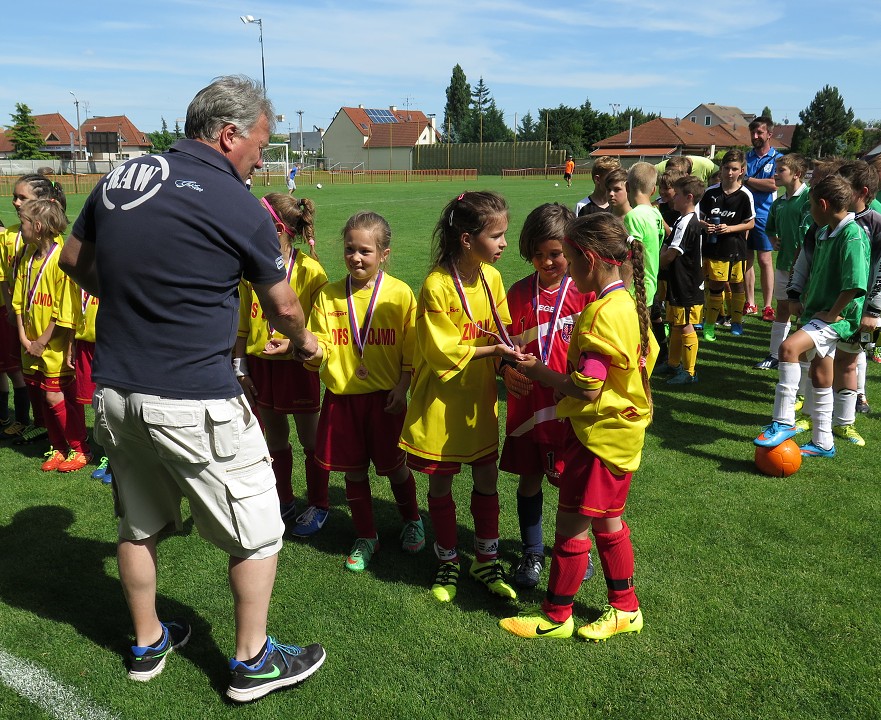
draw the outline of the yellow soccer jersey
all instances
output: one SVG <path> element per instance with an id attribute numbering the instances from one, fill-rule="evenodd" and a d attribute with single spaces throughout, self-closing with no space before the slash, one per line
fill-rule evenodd
<path id="1" fill-rule="evenodd" d="M 320 373 L 320 378 L 327 388 L 338 395 L 367 393 L 391 389 L 399 382 L 402 371 L 412 371 L 413 353 L 415 340 L 414 319 L 416 308 L 415 296 L 407 284 L 383 272 L 383 279 L 376 299 L 373 316 L 364 347 L 363 363 L 367 370 L 367 378 L 358 378 L 356 372 L 361 363 L 352 335 L 346 289 L 346 279 L 325 285 L 316 300 L 309 322 L 309 329 L 316 337 L 323 351 Z M 365 316 L 373 291 L 365 287 L 352 294 L 359 329 L 363 328 Z M 317 364 L 306 364 L 310 370 L 318 370 Z"/>
<path id="2" fill-rule="evenodd" d="M 267 356 L 263 351 L 270 337 L 270 327 L 259 301 L 250 284 L 246 281 L 242 281 L 239 287 L 240 299 L 238 337 L 247 338 L 246 354 L 273 360 L 292 358 L 292 354 Z M 306 253 L 297 251 L 290 274 L 290 285 L 298 297 L 303 311 L 305 320 L 308 321 L 315 301 L 321 288 L 327 283 L 327 276 L 321 265 Z M 286 337 L 275 329 L 272 337 L 279 338 Z"/>
<path id="3" fill-rule="evenodd" d="M 499 340 L 482 332 L 481 327 L 498 333 L 487 292 L 479 277 L 474 283 L 463 287 L 471 312 L 471 320 L 466 314 L 450 273 L 436 268 L 427 277 L 419 295 L 416 319 L 416 344 L 411 395 L 400 444 L 409 453 L 435 461 L 471 462 L 498 450 L 497 391 L 493 358 L 485 358 L 471 362 L 475 347 L 498 344 Z M 493 266 L 483 265 L 482 270 L 501 321 L 505 326 L 511 323 L 502 277 Z"/>
<path id="4" fill-rule="evenodd" d="M 570 419 L 574 431 L 579 440 L 604 463 L 611 472 L 618 474 L 635 471 L 640 463 L 645 430 L 651 419 L 651 411 L 639 366 L 640 334 L 634 299 L 625 291 L 615 289 L 584 308 L 574 331 L 568 356 L 572 379 L 577 386 L 589 390 L 602 389 L 596 400 L 590 402 L 567 396 L 557 406 L 558 417 Z M 581 374 L 582 358 L 590 352 L 612 357 L 605 381 Z M 650 347 L 646 370 L 650 375 L 658 353 L 658 345 L 649 331 Z"/>
<path id="5" fill-rule="evenodd" d="M 31 340 L 38 338 L 54 318 L 58 327 L 72 329 L 76 328 L 75 291 L 76 287 L 58 267 L 61 245 L 60 241 L 50 257 L 32 261 L 35 250 L 31 245 L 27 247 L 17 270 L 12 300 L 15 314 L 21 315 L 26 335 Z M 25 374 L 41 372 L 47 377 L 59 377 L 71 375 L 75 372 L 65 363 L 69 344 L 63 338 L 53 337 L 40 358 L 36 358 L 22 351 L 22 369 Z"/>
<path id="6" fill-rule="evenodd" d="M 24 242 L 19 233 L 20 225 L 16 224 L 0 232 L 0 282 L 7 282 L 11 293 L 15 281 L 13 263 L 14 256 L 23 249 Z M 4 306 L 4 297 L 0 293 L 0 307 Z"/>
<path id="7" fill-rule="evenodd" d="M 95 296 L 87 294 L 84 290 L 80 290 L 71 280 L 71 284 L 74 285 L 73 293 L 76 297 L 78 293 L 80 301 L 79 304 L 75 304 L 75 309 L 77 316 L 77 323 L 75 339 L 93 343 L 96 341 L 95 328 L 97 315 L 99 304 L 99 298 Z"/>

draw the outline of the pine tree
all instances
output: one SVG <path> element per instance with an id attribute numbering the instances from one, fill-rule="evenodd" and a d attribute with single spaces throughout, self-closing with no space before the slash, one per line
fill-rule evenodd
<path id="1" fill-rule="evenodd" d="M 16 112 L 11 115 L 12 123 L 7 134 L 15 149 L 11 157 L 15 159 L 52 159 L 53 155 L 40 151 L 45 144 L 40 131 L 31 113 L 31 109 L 25 103 L 16 103 Z"/>
<path id="2" fill-rule="evenodd" d="M 815 154 L 820 157 L 838 152 L 841 144 L 839 139 L 852 125 L 854 118 L 852 108 L 845 109 L 844 102 L 836 86 L 825 85 L 815 96 L 807 108 L 799 112 L 805 140 L 800 151 L 809 150 L 809 154 Z"/>
<path id="3" fill-rule="evenodd" d="M 471 96 L 471 89 L 464 72 L 460 65 L 456 64 L 452 72 L 450 84 L 446 90 L 446 103 L 444 113 L 444 123 L 443 130 L 445 134 L 449 131 L 449 140 L 453 142 L 462 142 L 462 134 L 467 131 L 469 115 L 469 104 Z"/>
<path id="4" fill-rule="evenodd" d="M 539 137 L 539 124 L 532 118 L 531 114 L 528 110 L 521 119 L 520 123 L 517 128 L 517 136 L 519 141 L 528 141 L 541 139 Z"/>
<path id="5" fill-rule="evenodd" d="M 166 120 L 162 116 L 162 122 L 161 131 L 148 133 L 148 135 L 153 145 L 152 152 L 157 153 L 162 153 L 169 149 L 176 139 L 169 131 Z"/>
<path id="6" fill-rule="evenodd" d="M 761 115 L 762 117 L 766 117 L 772 120 L 773 123 L 773 119 L 771 111 L 769 107 L 765 106 L 762 110 Z"/>

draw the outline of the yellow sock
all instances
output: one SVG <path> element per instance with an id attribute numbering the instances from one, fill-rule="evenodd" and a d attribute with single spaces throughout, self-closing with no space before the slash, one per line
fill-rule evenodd
<path id="1" fill-rule="evenodd" d="M 732 311 L 731 313 L 732 323 L 742 323 L 743 319 L 743 307 L 746 299 L 745 292 L 732 293 Z"/>
<path id="2" fill-rule="evenodd" d="M 683 367 L 690 375 L 694 376 L 695 372 L 697 354 L 698 350 L 698 337 L 696 332 L 692 331 L 691 333 L 681 335 L 683 364 Z"/>
<path id="3" fill-rule="evenodd" d="M 668 357 L 668 364 L 675 367 L 681 363 L 683 345 L 682 326 L 672 326 L 670 330 Z"/>
<path id="4" fill-rule="evenodd" d="M 722 312 L 723 295 L 721 293 L 717 294 L 709 293 L 704 313 L 705 317 L 704 322 L 711 325 L 715 324 L 718 317 Z"/>

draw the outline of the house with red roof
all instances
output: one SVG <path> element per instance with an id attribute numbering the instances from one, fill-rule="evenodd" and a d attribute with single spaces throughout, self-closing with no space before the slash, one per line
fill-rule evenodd
<path id="1" fill-rule="evenodd" d="M 107 160 L 120 161 L 142 156 L 148 154 L 152 148 L 152 142 L 147 134 L 139 131 L 125 115 L 88 118 L 81 125 L 83 148 L 88 151 L 88 157 L 94 160 Z"/>
<path id="2" fill-rule="evenodd" d="M 394 106 L 384 109 L 359 107 L 341 107 L 323 136 L 323 145 L 328 169 L 338 168 L 368 170 L 409 170 L 413 168 L 413 159 L 420 145 L 433 145 L 441 140 L 436 128 L 434 116 L 428 116 L 417 110 L 400 110 Z"/>
<path id="3" fill-rule="evenodd" d="M 76 129 L 59 113 L 53 113 L 32 116 L 44 142 L 41 151 L 52 155 L 60 159 L 71 159 L 71 139 L 73 135 L 73 143 L 76 148 Z M 14 153 L 15 149 L 8 131 L 0 133 L 0 158 L 8 158 Z"/>

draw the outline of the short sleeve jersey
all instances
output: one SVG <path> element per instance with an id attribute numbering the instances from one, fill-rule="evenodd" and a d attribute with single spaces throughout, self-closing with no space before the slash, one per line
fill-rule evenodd
<path id="1" fill-rule="evenodd" d="M 20 224 L 0 230 L 0 282 L 8 282 L 10 294 L 15 281 L 15 273 L 24 249 L 24 243 L 20 234 Z M 0 294 L 0 306 L 3 306 L 4 298 Z"/>
<path id="2" fill-rule="evenodd" d="M 290 360 L 293 354 L 283 355 L 265 355 L 264 350 L 272 332 L 272 337 L 280 338 L 285 337 L 271 326 L 249 281 L 242 281 L 239 288 L 240 300 L 238 336 L 247 338 L 245 353 L 271 360 Z M 297 295 L 304 314 L 304 318 L 308 321 L 314 302 L 320 290 L 327 282 L 326 273 L 319 263 L 311 257 L 295 249 L 286 267 L 289 284 Z"/>
<path id="3" fill-rule="evenodd" d="M 644 261 L 646 297 L 651 301 L 655 294 L 659 268 L 659 256 L 661 246 L 665 238 L 664 221 L 659 210 L 649 205 L 637 205 L 623 217 L 623 223 L 629 234 L 642 243 L 644 250 Z"/>
<path id="4" fill-rule="evenodd" d="M 588 196 L 576 204 L 575 212 L 578 217 L 600 212 L 610 212 L 608 204 L 604 206 L 599 205 L 596 203 Z"/>
<path id="5" fill-rule="evenodd" d="M 772 147 L 767 154 L 759 156 L 753 148 L 748 152 L 746 157 L 747 165 L 746 176 L 750 178 L 763 179 L 770 179 L 774 177 L 776 172 L 776 159 L 780 157 L 781 153 Z M 756 229 L 764 231 L 766 222 L 770 208 L 776 196 L 776 192 L 761 192 L 751 191 L 753 195 L 756 214 Z"/>
<path id="6" fill-rule="evenodd" d="M 95 330 L 98 310 L 100 302 L 98 297 L 91 295 L 84 290 L 80 289 L 78 293 L 77 302 L 74 303 L 75 307 L 77 321 L 75 339 L 81 341 L 94 343 L 96 339 L 96 332 Z"/>
<path id="7" fill-rule="evenodd" d="M 725 192 L 720 183 L 708 187 L 699 204 L 701 216 L 710 223 L 715 216 L 719 218 L 721 224 L 730 225 L 744 224 L 755 217 L 752 193 L 742 186 L 729 193 Z M 746 259 L 746 231 L 738 233 L 725 233 L 717 236 L 709 234 L 705 236 L 703 251 L 708 259 L 734 261 Z"/>
<path id="8" fill-rule="evenodd" d="M 855 215 L 855 220 L 864 230 L 869 238 L 870 246 L 870 265 L 869 280 L 864 309 L 864 313 L 872 312 L 881 314 L 881 213 L 870 207 Z"/>
<path id="9" fill-rule="evenodd" d="M 869 273 L 870 245 L 865 230 L 855 221 L 853 213 L 849 213 L 836 228 L 830 231 L 827 226 L 818 231 L 808 281 L 803 295 L 804 311 L 801 319 L 803 323 L 809 322 L 817 313 L 829 310 L 843 291 L 857 289 L 861 291 L 839 314 L 843 319 L 830 325 L 842 339 L 849 339 L 858 329 L 863 309 Z"/>
<path id="10" fill-rule="evenodd" d="M 701 246 L 702 238 L 702 228 L 695 212 L 680 217 L 674 225 L 668 246 L 679 254 L 667 268 L 667 301 L 674 306 L 683 307 L 701 306 L 704 302 L 704 288 Z"/>
<path id="11" fill-rule="evenodd" d="M 13 313 L 21 316 L 26 336 L 30 340 L 35 340 L 55 321 L 56 326 L 73 330 L 76 326 L 75 293 L 79 290 L 57 265 L 62 244 L 59 236 L 51 251 L 40 259 L 35 258 L 35 247 L 27 246 L 18 266 L 12 296 Z M 22 371 L 26 376 L 38 372 L 52 378 L 72 375 L 74 371 L 68 366 L 66 361 L 69 339 L 55 334 L 39 358 L 21 351 Z"/>
<path id="12" fill-rule="evenodd" d="M 93 373 L 96 382 L 113 387 L 172 398 L 215 399 L 235 397 L 242 392 L 231 367 L 231 352 L 237 333 L 239 304 L 238 285 L 242 278 L 254 283 L 273 284 L 285 280 L 284 264 L 272 218 L 245 187 L 234 166 L 220 153 L 198 140 L 179 140 L 168 153 L 129 159 L 102 179 L 91 193 L 73 229 L 73 236 L 94 245 L 101 299 Z"/>
<path id="13" fill-rule="evenodd" d="M 775 265 L 776 269 L 788 272 L 791 268 L 800 249 L 805 235 L 812 222 L 809 199 L 809 186 L 803 183 L 793 196 L 784 195 L 774 200 L 769 212 L 765 230 L 768 236 L 776 236 L 779 241 L 779 248 Z"/>
<path id="14" fill-rule="evenodd" d="M 470 310 L 467 314 L 449 272 L 444 269 L 434 269 L 427 277 L 417 298 L 416 339 L 411 399 L 408 407 L 400 444 L 407 452 L 430 460 L 468 463 L 498 451 L 499 434 L 497 407 L 497 389 L 493 358 L 472 359 L 476 347 L 498 344 L 499 340 L 483 330 L 498 333 L 492 305 L 504 327 L 511 324 L 502 277 L 494 267 L 484 264 L 481 268 L 486 284 L 478 277 L 474 283 L 461 287 Z"/>
<path id="15" fill-rule="evenodd" d="M 314 333 L 323 353 L 320 376 L 326 387 L 337 395 L 352 395 L 392 389 L 400 380 L 402 371 L 411 371 L 415 336 L 414 321 L 416 310 L 415 296 L 407 284 L 383 272 L 380 289 L 376 296 L 372 317 L 366 333 L 362 357 L 355 343 L 350 311 L 354 309 L 358 331 L 363 331 L 373 288 L 361 288 L 352 293 L 352 304 L 350 309 L 345 279 L 324 286 L 318 296 L 309 319 L 309 329 Z M 366 378 L 359 378 L 355 372 L 362 363 L 368 372 Z M 319 368 L 309 366 L 313 371 Z"/>
<path id="16" fill-rule="evenodd" d="M 553 291 L 540 287 L 536 272 L 514 283 L 508 292 L 507 300 L 511 318 L 510 332 L 512 341 L 526 352 L 541 358 L 549 368 L 557 372 L 566 372 L 567 354 L 575 325 L 584 306 L 595 299 L 595 293 L 582 294 L 568 278 Z M 517 398 L 509 394 L 507 400 L 506 435 L 516 437 L 526 436 L 534 441 L 553 445 L 559 444 L 563 436 L 556 413 L 556 403 L 553 389 L 536 382 L 527 396 Z"/>
<path id="17" fill-rule="evenodd" d="M 602 390 L 593 402 L 567 396 L 558 403 L 557 412 L 560 417 L 569 418 L 573 429 L 580 442 L 604 462 L 607 468 L 615 474 L 635 471 L 639 467 L 646 428 L 652 416 L 651 404 L 646 393 L 640 368 L 640 331 L 635 301 L 624 289 L 609 292 L 585 307 L 579 318 L 568 353 L 568 370 L 575 385 L 586 390 Z M 592 353 L 611 358 L 606 379 L 600 379 L 585 374 L 585 363 Z M 649 350 L 645 371 L 650 375 L 658 353 L 658 345 L 649 332 Z"/>

